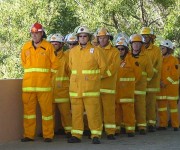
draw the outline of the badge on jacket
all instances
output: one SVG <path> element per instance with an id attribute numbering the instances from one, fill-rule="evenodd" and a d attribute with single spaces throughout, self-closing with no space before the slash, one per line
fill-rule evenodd
<path id="1" fill-rule="evenodd" d="M 28 51 L 30 50 L 26 51 L 25 55 L 28 56 L 30 56 L 30 51 Z"/>
<path id="2" fill-rule="evenodd" d="M 122 62 L 120 66 L 121 67 L 123 68 L 124 67 L 126 63 L 124 62 Z"/>
<path id="3" fill-rule="evenodd" d="M 90 51 L 90 53 L 94 53 L 94 48 L 91 48 Z"/>

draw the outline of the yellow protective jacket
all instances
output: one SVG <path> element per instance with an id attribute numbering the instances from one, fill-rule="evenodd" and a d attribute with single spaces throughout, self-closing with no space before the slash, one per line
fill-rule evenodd
<path id="1" fill-rule="evenodd" d="M 57 72 L 58 66 L 58 60 L 54 53 L 54 48 L 52 44 L 43 39 L 39 46 L 35 49 L 33 45 L 32 41 L 29 41 L 22 47 L 21 56 L 22 65 L 24 69 L 23 86 L 22 84 L 23 90 L 23 92 L 47 92 L 52 90 L 52 78 L 53 74 Z"/>
<path id="2" fill-rule="evenodd" d="M 165 88 L 161 88 L 161 92 L 157 98 L 157 99 L 161 99 L 176 100 L 178 99 L 179 89 L 178 91 L 179 85 L 179 79 L 178 66 L 178 62 L 177 58 L 173 57 L 175 56 L 169 55 L 171 56 L 165 57 L 163 59 L 161 75 L 161 80 L 165 85 L 166 86 Z"/>
<path id="3" fill-rule="evenodd" d="M 134 57 L 134 58 L 136 65 L 139 65 L 142 71 L 141 74 L 142 72 L 142 74 L 140 78 L 136 83 L 135 88 L 135 94 L 140 95 L 144 95 L 146 94 L 147 82 L 148 80 L 149 82 L 152 78 L 154 74 L 152 63 L 149 57 L 144 51 L 145 50 L 142 50 L 139 55 L 138 57 Z"/>
<path id="4" fill-rule="evenodd" d="M 147 84 L 147 92 L 156 92 L 160 91 L 160 84 L 159 84 L 161 73 L 162 59 L 162 55 L 159 47 L 156 46 L 151 43 L 149 46 L 149 47 L 144 49 L 147 54 L 150 58 L 152 62 L 154 74 L 152 78 Z"/>
<path id="5" fill-rule="evenodd" d="M 71 49 L 67 49 L 69 50 L 64 51 L 64 53 L 69 59 L 69 53 Z"/>
<path id="6" fill-rule="evenodd" d="M 110 94 L 115 94 L 116 90 L 116 87 L 117 75 L 120 62 L 120 54 L 118 50 L 109 43 L 105 48 L 101 48 L 99 45 L 98 47 L 102 49 L 103 52 L 106 60 L 107 62 L 108 69 L 102 77 L 101 83 L 101 87 L 100 91 L 103 95 L 103 93 Z"/>
<path id="7" fill-rule="evenodd" d="M 134 58 L 130 55 L 132 54 L 128 53 L 125 58 L 124 60 L 121 60 L 118 73 L 117 84 L 117 91 L 116 102 L 119 103 L 125 103 L 134 102 L 134 96 L 135 86 L 135 82 L 136 82 L 140 79 L 141 75 L 141 69 L 139 65 L 135 63 Z"/>
<path id="8" fill-rule="evenodd" d="M 91 97 L 98 97 L 100 94 L 100 79 L 101 77 L 107 69 L 107 66 L 102 50 L 95 47 L 88 42 L 85 48 L 83 48 L 79 45 L 71 49 L 69 55 L 69 64 L 71 72 L 70 83 L 70 97 L 74 98 Z"/>
<path id="9" fill-rule="evenodd" d="M 70 72 L 68 62 L 69 64 L 68 59 L 68 57 L 64 54 L 63 50 L 62 50 L 58 52 L 57 55 L 59 62 L 59 68 L 55 76 L 54 89 L 54 102 L 56 103 L 69 102 L 69 82 Z"/>

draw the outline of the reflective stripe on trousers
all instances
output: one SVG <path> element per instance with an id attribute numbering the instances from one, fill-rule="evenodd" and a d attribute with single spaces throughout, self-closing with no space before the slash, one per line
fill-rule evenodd
<path id="1" fill-rule="evenodd" d="M 50 87 L 43 88 L 41 87 L 23 87 L 22 90 L 23 88 L 23 92 L 33 92 L 31 91 L 36 92 L 48 92 L 52 90 L 52 88 Z"/>

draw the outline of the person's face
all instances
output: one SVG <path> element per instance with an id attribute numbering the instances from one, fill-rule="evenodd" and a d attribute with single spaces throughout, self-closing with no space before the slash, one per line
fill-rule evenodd
<path id="1" fill-rule="evenodd" d="M 68 45 L 69 49 L 70 49 L 76 46 L 77 44 L 78 46 L 78 42 L 76 41 L 70 41 L 72 42 L 68 42 Z"/>
<path id="2" fill-rule="evenodd" d="M 150 36 L 151 35 L 142 35 L 144 39 L 144 43 L 147 44 L 149 43 L 151 39 Z"/>
<path id="3" fill-rule="evenodd" d="M 104 47 L 108 45 L 109 41 L 109 36 L 107 35 L 103 35 L 105 36 L 100 36 L 98 37 L 99 45 L 102 47 Z"/>
<path id="4" fill-rule="evenodd" d="M 79 43 L 82 45 L 86 45 L 89 40 L 89 37 L 87 33 L 82 33 L 78 35 L 79 39 Z"/>
<path id="5" fill-rule="evenodd" d="M 125 54 L 126 53 L 125 48 L 126 47 L 119 45 L 118 47 L 117 45 L 117 49 L 120 51 L 120 55 L 122 58 Z"/>
<path id="6" fill-rule="evenodd" d="M 133 54 L 138 54 L 140 52 L 142 45 L 142 43 L 140 42 L 133 42 L 132 45 L 132 50 Z"/>
<path id="7" fill-rule="evenodd" d="M 63 43 L 57 42 L 52 42 L 50 43 L 54 46 L 55 50 L 56 51 L 61 50 L 63 46 Z"/>
<path id="8" fill-rule="evenodd" d="M 165 55 L 167 52 L 167 47 L 163 46 L 160 46 L 161 51 L 162 55 Z"/>
<path id="9" fill-rule="evenodd" d="M 39 32 L 31 32 L 32 41 L 34 41 L 34 43 L 39 43 L 41 41 L 43 34 L 43 32 L 41 31 Z"/>

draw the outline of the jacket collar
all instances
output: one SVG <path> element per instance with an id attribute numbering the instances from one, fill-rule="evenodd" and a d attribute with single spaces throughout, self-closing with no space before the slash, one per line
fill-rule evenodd
<path id="1" fill-rule="evenodd" d="M 87 49 L 93 48 L 92 47 L 92 46 L 90 42 L 89 41 L 83 49 L 80 44 L 77 46 L 80 50 Z"/>

